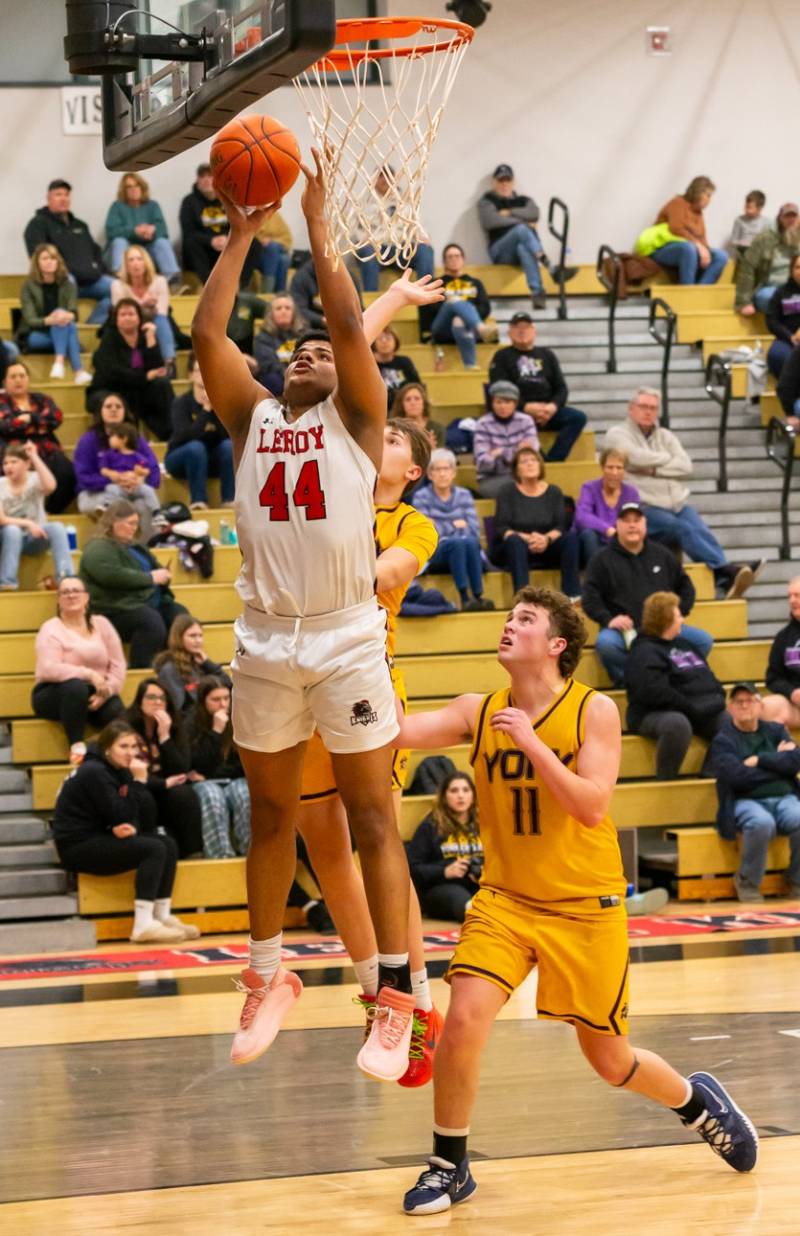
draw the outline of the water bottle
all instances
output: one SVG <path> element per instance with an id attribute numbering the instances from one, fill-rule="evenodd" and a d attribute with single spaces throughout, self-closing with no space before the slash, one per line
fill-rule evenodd
<path id="1" fill-rule="evenodd" d="M 69 524 L 65 527 L 68 543 L 68 547 L 70 551 L 75 551 L 78 547 L 77 529 L 73 524 Z"/>
<path id="2" fill-rule="evenodd" d="M 442 347 L 438 347 L 435 352 L 434 366 L 435 372 L 442 372 L 445 367 L 445 353 Z"/>
<path id="3" fill-rule="evenodd" d="M 231 544 L 231 527 L 227 520 L 221 518 L 219 526 L 220 532 L 219 539 L 221 545 L 226 546 Z"/>

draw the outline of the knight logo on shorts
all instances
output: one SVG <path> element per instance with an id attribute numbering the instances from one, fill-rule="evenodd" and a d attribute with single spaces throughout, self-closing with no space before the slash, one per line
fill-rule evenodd
<path id="1" fill-rule="evenodd" d="M 355 725 L 360 724 L 365 726 L 378 721 L 378 713 L 373 710 L 368 700 L 364 699 L 357 702 L 353 705 L 350 719 L 351 725 Z"/>

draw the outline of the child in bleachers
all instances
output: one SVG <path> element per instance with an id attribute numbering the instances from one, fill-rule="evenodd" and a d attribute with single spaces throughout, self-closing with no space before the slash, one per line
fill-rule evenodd
<path id="1" fill-rule="evenodd" d="M 23 554 L 33 556 L 51 550 L 54 558 L 56 581 L 48 576 L 48 584 L 54 588 L 63 578 L 74 574 L 65 525 L 47 522 L 43 499 L 56 489 L 56 479 L 39 454 L 34 443 L 8 445 L 3 461 L 3 476 L 0 480 L 0 528 L 2 532 L 2 543 L 0 547 L 0 591 L 13 591 L 19 588 L 18 577 L 20 558 Z"/>
<path id="2" fill-rule="evenodd" d="M 738 259 L 743 257 L 749 246 L 756 237 L 771 226 L 771 221 L 762 214 L 766 201 L 766 196 L 761 190 L 753 190 L 748 193 L 745 199 L 744 210 L 734 221 L 728 248 L 730 255 Z"/>
<path id="3" fill-rule="evenodd" d="M 131 422 L 124 421 L 108 430 L 108 447 L 98 454 L 99 473 L 110 481 L 105 491 L 109 498 L 127 498 L 130 502 L 137 498 L 144 502 L 149 511 L 155 512 L 160 504 L 159 496 L 152 484 L 147 483 L 147 478 L 151 476 L 152 466 L 147 453 L 140 448 L 138 429 Z M 138 484 L 124 488 L 119 483 L 119 479 L 133 473 L 138 479 Z"/>

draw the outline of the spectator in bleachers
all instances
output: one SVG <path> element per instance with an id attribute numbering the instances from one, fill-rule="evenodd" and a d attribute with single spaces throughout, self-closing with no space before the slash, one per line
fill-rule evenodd
<path id="1" fill-rule="evenodd" d="M 191 786 L 191 766 L 189 746 L 180 717 L 164 687 L 156 677 L 150 676 L 140 682 L 133 701 L 127 712 L 127 719 L 142 740 L 143 753 L 148 766 L 147 787 L 155 801 L 159 825 L 176 841 L 180 858 L 202 856 L 203 846 L 200 803 Z"/>
<path id="2" fill-rule="evenodd" d="M 231 692 L 229 684 L 221 678 L 210 676 L 199 679 L 196 690 L 196 701 L 188 715 L 187 722 L 192 768 L 205 779 L 194 782 L 193 787 L 201 803 L 204 854 L 209 858 L 228 858 L 247 853 L 250 841 L 250 799 L 248 786 L 234 740 L 230 718 Z"/>
<path id="3" fill-rule="evenodd" d="M 131 668 L 150 668 L 155 655 L 165 647 L 167 631 L 178 614 L 186 612 L 185 607 L 177 603 L 169 587 L 171 576 L 169 569 L 162 566 L 147 547 L 136 542 L 140 515 L 128 500 L 116 500 L 103 512 L 98 523 L 98 534 L 87 543 L 81 557 L 80 574 L 89 591 L 93 610 L 108 617 L 123 640 L 130 641 L 129 664 Z"/>
<path id="4" fill-rule="evenodd" d="M 298 312 L 311 330 L 325 329 L 326 324 L 319 295 L 319 288 L 313 262 L 310 258 L 296 270 L 292 281 L 291 294 Z"/>
<path id="5" fill-rule="evenodd" d="M 121 396 L 112 393 L 107 395 L 93 415 L 93 424 L 80 437 L 74 451 L 74 464 L 78 492 L 77 499 L 79 511 L 90 516 L 97 516 L 114 500 L 121 497 L 127 498 L 139 513 L 142 524 L 149 526 L 150 507 L 145 500 L 133 495 L 140 483 L 135 476 L 122 473 L 114 482 L 101 473 L 100 456 L 110 447 L 109 434 L 126 424 L 136 429 L 136 423 Z M 155 491 L 161 482 L 161 471 L 158 461 L 146 439 L 138 434 L 136 442 L 136 452 L 149 462 L 150 470 L 145 483 Z"/>
<path id="6" fill-rule="evenodd" d="M 644 602 L 655 591 L 669 591 L 678 595 L 681 613 L 687 617 L 696 601 L 694 586 L 673 552 L 650 538 L 643 507 L 636 502 L 622 504 L 616 519 L 616 534 L 607 546 L 595 553 L 585 573 L 581 605 L 586 615 L 602 628 L 598 634 L 595 650 L 614 687 L 623 686 L 627 651 L 641 625 Z M 683 624 L 681 635 L 706 659 L 713 644 L 712 636 L 700 628 Z"/>
<path id="7" fill-rule="evenodd" d="M 183 268 L 196 274 L 202 283 L 206 282 L 227 242 L 229 224 L 221 203 L 216 194 L 210 164 L 204 163 L 197 166 L 195 182 L 191 191 L 181 202 L 179 218 L 182 238 Z M 262 247 L 258 240 L 254 239 L 244 263 L 241 279 L 241 286 L 246 288 L 253 273 L 260 266 Z"/>
<path id="8" fill-rule="evenodd" d="M 739 263 L 736 274 L 735 307 L 742 316 L 751 316 L 760 311 L 765 312 L 777 287 L 786 281 L 789 276 L 791 260 L 800 252 L 800 208 L 794 203 L 787 203 L 780 208 L 776 221 L 753 240 Z"/>
<path id="9" fill-rule="evenodd" d="M 549 462 L 565 461 L 588 420 L 584 412 L 567 405 L 568 387 L 553 349 L 535 346 L 536 327 L 530 313 L 522 311 L 512 315 L 509 326 L 510 345 L 499 349 L 492 358 L 489 370 L 490 383 L 504 381 L 514 383 L 520 390 L 521 410 L 532 417 L 539 431 L 555 431 L 557 437 L 544 458 Z"/>
<path id="10" fill-rule="evenodd" d="M 474 783 L 466 773 L 456 772 L 444 778 L 437 791 L 434 807 L 418 826 L 412 838 L 406 845 L 410 871 L 423 914 L 433 918 L 462 922 L 478 888 L 483 866 L 483 849 L 479 831 Z"/>
<path id="11" fill-rule="evenodd" d="M 47 575 L 43 586 L 55 588 L 62 579 L 72 575 L 74 570 L 64 524 L 47 520 L 43 499 L 55 490 L 57 481 L 32 443 L 10 445 L 6 449 L 2 464 L 3 475 L 0 481 L 0 591 L 15 591 L 19 589 L 20 556 L 36 556 L 50 551 L 54 560 L 55 578 Z"/>
<path id="12" fill-rule="evenodd" d="M 474 458 L 477 470 L 477 485 L 480 496 L 484 498 L 495 498 L 511 478 L 512 463 L 515 453 L 525 445 L 538 451 L 539 443 L 537 428 L 532 417 L 518 410 L 520 390 L 512 381 L 493 381 L 488 390 L 492 410 L 480 417 L 475 428 L 473 443 Z"/>
<path id="13" fill-rule="evenodd" d="M 659 425 L 660 393 L 653 388 L 639 387 L 631 399 L 626 420 L 610 427 L 605 436 L 605 445 L 622 451 L 627 455 L 626 478 L 637 487 L 647 521 L 649 537 L 681 548 L 693 561 L 705 563 L 713 572 L 716 585 L 727 600 L 739 597 L 749 588 L 764 565 L 763 559 L 750 563 L 728 562 L 722 548 L 713 533 L 694 507 L 687 504 L 690 492 L 684 481 L 693 474 L 692 461 L 675 434 Z"/>
<path id="14" fill-rule="evenodd" d="M 49 395 L 31 391 L 29 370 L 24 362 L 18 360 L 9 365 L 6 373 L 4 393 L 0 394 L 0 452 L 12 444 L 33 444 L 55 478 L 56 486 L 46 499 L 45 508 L 49 514 L 60 514 L 72 501 L 75 494 L 75 474 L 72 462 L 66 456 L 55 432 L 56 428 L 62 424 L 63 414 Z"/>
<path id="15" fill-rule="evenodd" d="M 432 448 L 443 447 L 446 430 L 444 425 L 431 418 L 430 405 L 426 388 L 421 382 L 410 382 L 404 384 L 395 391 L 389 414 L 390 418 L 410 419 L 427 432 Z"/>
<path id="16" fill-rule="evenodd" d="M 785 362 L 780 374 L 777 385 L 777 394 L 785 416 L 787 425 L 795 429 L 800 429 L 800 345 L 794 347 Z"/>
<path id="17" fill-rule="evenodd" d="M 682 637 L 683 618 L 678 594 L 660 590 L 651 594 L 644 602 L 639 633 L 632 643 L 625 665 L 625 682 L 628 702 L 627 725 L 631 732 L 656 740 L 656 777 L 669 781 L 677 777 L 694 734 L 710 742 L 725 717 L 725 692 L 704 657 L 693 644 Z"/>
<path id="18" fill-rule="evenodd" d="M 143 248 L 157 269 L 174 288 L 180 285 L 180 269 L 169 237 L 166 223 L 160 205 L 151 199 L 148 182 L 138 172 L 123 173 L 118 188 L 117 199 L 110 207 L 106 218 L 107 260 L 110 269 L 115 272 L 120 270 L 126 250 L 132 245 Z"/>
<path id="19" fill-rule="evenodd" d="M 732 840 L 741 834 L 741 859 L 734 880 L 737 896 L 741 902 L 763 902 L 760 886 L 765 874 L 769 843 L 777 835 L 788 836 L 791 859 L 785 873 L 791 899 L 800 899 L 800 789 L 797 778 L 800 773 L 800 752 L 784 724 L 763 720 L 760 696 L 753 682 L 739 682 L 731 689 L 728 717 L 711 744 L 708 769 L 716 778 L 718 801 L 717 828 L 723 839 Z"/>
<path id="20" fill-rule="evenodd" d="M 133 503 L 143 505 L 148 516 L 159 509 L 160 501 L 157 489 L 152 483 L 154 456 L 149 444 L 143 441 L 140 447 L 140 436 L 136 426 L 126 421 L 108 429 L 108 448 L 101 450 L 98 456 L 99 473 L 108 481 L 105 493 L 107 498 L 127 498 Z"/>
<path id="21" fill-rule="evenodd" d="M 3 391 L 6 372 L 8 366 L 19 354 L 19 349 L 15 343 L 11 342 L 6 342 L 0 339 L 0 394 Z"/>
<path id="22" fill-rule="evenodd" d="M 111 391 L 123 396 L 137 421 L 143 421 L 154 436 L 163 441 L 169 437 L 171 429 L 170 415 L 173 393 L 163 356 L 157 344 L 155 323 L 145 321 L 141 308 L 135 300 L 125 297 L 114 306 L 100 344 L 93 357 L 94 373 L 92 384 L 87 389 L 87 406 L 91 411 Z"/>
<path id="23" fill-rule="evenodd" d="M 24 239 L 28 253 L 31 257 L 39 244 L 51 244 L 56 247 L 77 287 L 79 297 L 93 299 L 97 302 L 88 320 L 99 325 L 105 322 L 110 308 L 110 293 L 112 280 L 105 267 L 100 247 L 93 238 L 86 223 L 71 214 L 71 186 L 65 179 L 57 178 L 48 185 L 46 206 L 39 208 L 25 228 Z"/>
<path id="24" fill-rule="evenodd" d="M 535 309 L 546 308 L 546 298 L 539 269 L 540 265 L 550 268 L 535 226 L 540 216 L 539 207 L 533 199 L 516 191 L 513 170 L 507 163 L 501 163 L 493 171 L 491 189 L 484 193 L 478 203 L 479 220 L 486 236 L 489 254 L 492 263 L 515 265 L 523 269 Z M 576 272 L 574 268 L 564 268 L 565 280 L 573 277 Z M 558 280 L 559 270 L 553 270 L 553 277 Z"/>
<path id="25" fill-rule="evenodd" d="M 367 242 L 360 248 L 359 253 L 362 286 L 365 292 L 378 292 L 380 266 L 394 263 L 398 253 L 390 246 L 383 246 L 381 250 L 382 263 L 379 262 L 372 244 Z M 414 252 L 406 265 L 420 278 L 434 275 L 434 252 L 426 237 L 421 236 Z M 395 175 L 395 171 L 391 166 L 387 165 L 376 173 L 373 187 L 377 198 L 385 199 L 390 192 Z M 377 201 L 367 205 L 366 210 L 373 215 L 374 231 L 380 231 L 378 216 L 381 212 Z M 391 216 L 394 212 L 394 206 L 389 206 L 387 212 Z"/>
<path id="26" fill-rule="evenodd" d="M 584 566 L 598 550 L 608 544 L 616 532 L 616 519 L 622 505 L 630 502 L 639 503 L 639 493 L 635 486 L 623 481 L 628 456 L 622 451 L 607 446 L 600 454 L 601 477 L 583 483 L 576 506 L 574 526 L 578 535 L 581 561 Z"/>
<path id="27" fill-rule="evenodd" d="M 465 253 L 460 245 L 452 242 L 444 248 L 442 284 L 445 298 L 443 303 L 421 306 L 419 310 L 420 334 L 423 340 L 430 339 L 434 344 L 456 343 L 463 366 L 468 369 L 478 368 L 476 348 L 478 339 L 485 341 L 496 338 L 496 327 L 487 320 L 491 313 L 491 305 L 482 280 L 465 272 Z"/>
<path id="28" fill-rule="evenodd" d="M 800 344 L 800 254 L 791 259 L 788 280 L 776 289 L 766 309 L 766 325 L 775 338 L 768 351 L 767 360 L 770 372 L 778 379 L 794 347 Z"/>
<path id="29" fill-rule="evenodd" d="M 59 857 L 67 871 L 97 875 L 110 875 L 136 870 L 134 916 L 131 941 L 169 943 L 199 937 L 199 931 L 174 916 L 170 908 L 178 855 L 174 840 L 158 828 L 155 804 L 146 787 L 148 766 L 139 756 L 139 737 L 127 721 L 118 718 L 105 727 L 78 770 L 63 783 L 56 800 L 52 829 Z"/>
<path id="30" fill-rule="evenodd" d="M 703 212 L 710 202 L 716 187 L 708 176 L 697 176 L 691 181 L 684 194 L 673 197 L 662 207 L 655 222 L 655 227 L 664 224 L 673 238 L 653 249 L 647 255 L 663 267 L 677 270 L 677 283 L 682 284 L 713 284 L 718 281 L 729 257 L 724 250 L 712 248 L 708 243 Z"/>
<path id="31" fill-rule="evenodd" d="M 79 577 L 68 577 L 61 582 L 57 594 L 57 615 L 43 623 L 36 636 L 35 684 L 31 698 L 32 710 L 37 717 L 58 722 L 63 726 L 70 749 L 70 763 L 79 764 L 87 753 L 84 738 L 87 724 L 102 728 L 125 711 L 120 695 L 126 674 L 125 656 L 118 634 L 107 618 L 90 613 L 88 592 Z"/>
<path id="32" fill-rule="evenodd" d="M 278 398 L 283 392 L 285 369 L 292 355 L 297 339 L 308 330 L 308 324 L 299 312 L 292 296 L 284 292 L 273 297 L 259 331 L 254 340 L 254 354 L 258 367 L 255 378 Z"/>
<path id="33" fill-rule="evenodd" d="M 65 375 L 65 359 L 69 360 L 75 383 L 81 386 L 91 382 L 91 375 L 82 365 L 77 322 L 77 292 L 58 249 L 49 243 L 36 246 L 32 257 L 28 277 L 23 284 L 20 293 L 21 315 L 16 339 L 26 352 L 54 352 L 54 362 L 50 371 L 50 379 L 61 380 Z"/>
<path id="34" fill-rule="evenodd" d="M 231 507 L 234 501 L 234 476 L 232 443 L 223 425 L 211 407 L 198 363 L 191 353 L 190 358 L 190 376 L 192 388 L 177 398 L 172 405 L 172 434 L 169 440 L 164 463 L 168 473 L 175 477 L 188 479 L 191 509 L 206 509 L 209 501 L 208 476 L 220 477 L 221 505 Z"/>
<path id="35" fill-rule="evenodd" d="M 399 337 L 391 327 L 386 327 L 374 340 L 371 347 L 377 365 L 387 389 L 387 401 L 390 406 L 395 394 L 400 388 L 409 383 L 420 384 L 420 376 L 415 366 L 409 357 L 399 353 L 400 343 Z"/>
<path id="36" fill-rule="evenodd" d="M 728 251 L 731 256 L 740 260 L 756 237 L 771 226 L 770 220 L 762 214 L 766 201 L 766 195 L 761 190 L 752 190 L 745 197 L 744 212 L 735 219 L 728 245 Z"/>
<path id="37" fill-rule="evenodd" d="M 112 307 L 123 300 L 133 300 L 140 306 L 144 322 L 154 322 L 156 338 L 166 369 L 166 377 L 175 378 L 176 343 L 170 319 L 170 294 L 166 276 L 157 273 L 152 260 L 144 247 L 139 245 L 132 245 L 124 251 L 111 291 Z"/>
<path id="38" fill-rule="evenodd" d="M 514 593 L 529 583 L 529 569 L 560 569 L 562 591 L 572 599 L 577 599 L 580 593 L 577 534 L 567 524 L 564 495 L 560 488 L 547 482 L 545 462 L 540 452 L 525 444 L 516 451 L 511 464 L 511 478 L 497 495 L 494 523 L 494 537 L 490 551 L 491 561 L 509 570 Z"/>
<path id="39" fill-rule="evenodd" d="M 169 630 L 167 648 L 155 658 L 154 665 L 159 681 L 167 692 L 174 707 L 181 714 L 186 713 L 195 702 L 197 688 L 200 680 L 211 675 L 230 686 L 230 680 L 221 666 L 206 655 L 202 624 L 188 613 L 178 615 Z"/>
<path id="40" fill-rule="evenodd" d="M 766 673 L 766 686 L 769 693 L 762 701 L 762 712 L 764 720 L 778 722 L 791 729 L 800 728 L 800 576 L 794 576 L 788 583 L 789 622 L 776 634 L 770 649 Z"/>
<path id="41" fill-rule="evenodd" d="M 293 247 L 291 231 L 279 210 L 275 212 L 265 219 L 256 236 L 261 249 L 259 260 L 262 281 L 261 286 L 262 293 L 279 293 L 285 291 L 292 255 Z"/>
<path id="42" fill-rule="evenodd" d="M 427 471 L 430 484 L 414 491 L 413 505 L 433 522 L 438 535 L 438 546 L 428 564 L 428 571 L 433 574 L 450 574 L 460 595 L 462 611 L 492 610 L 496 607 L 492 601 L 484 597 L 484 569 L 480 540 L 480 526 L 474 498 L 468 489 L 454 484 L 456 475 L 456 456 L 449 450 L 442 448 L 432 452 Z"/>

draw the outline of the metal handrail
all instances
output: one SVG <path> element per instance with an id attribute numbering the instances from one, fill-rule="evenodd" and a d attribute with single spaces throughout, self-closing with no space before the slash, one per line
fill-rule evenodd
<path id="1" fill-rule="evenodd" d="M 708 357 L 705 369 L 705 389 L 707 394 L 720 408 L 720 418 L 718 432 L 718 449 L 719 471 L 717 482 L 717 492 L 728 492 L 727 461 L 727 438 L 728 420 L 732 391 L 732 373 L 730 364 L 717 354 L 713 354 Z"/>
<path id="2" fill-rule="evenodd" d="M 551 234 L 560 244 L 557 270 L 558 274 L 557 282 L 559 299 L 558 318 L 565 321 L 568 317 L 564 273 L 568 248 L 569 226 L 569 208 L 563 200 L 555 196 L 550 199 L 548 210 L 548 228 Z M 555 221 L 557 211 L 561 212 L 559 219 L 560 231 Z"/>
<path id="3" fill-rule="evenodd" d="M 660 419 L 663 427 L 669 427 L 669 400 L 668 381 L 672 347 L 677 323 L 677 316 L 669 304 L 659 297 L 651 299 L 649 311 L 648 329 L 651 336 L 663 348 L 661 374 L 661 406 Z M 664 324 L 663 334 L 659 329 L 660 322 Z"/>
<path id="4" fill-rule="evenodd" d="M 766 445 L 766 454 L 783 472 L 783 483 L 781 493 L 781 517 L 782 539 L 779 552 L 781 560 L 788 560 L 792 557 L 789 529 L 789 498 L 795 457 L 796 431 L 783 420 L 777 417 L 771 417 L 767 428 Z M 777 445 L 779 441 L 783 449 L 783 454 Z"/>
<path id="5" fill-rule="evenodd" d="M 616 309 L 619 298 L 619 290 L 622 271 L 622 262 L 620 256 L 609 246 L 604 244 L 599 247 L 596 263 L 596 275 L 599 281 L 609 293 L 608 338 L 609 355 L 606 364 L 606 371 L 613 374 L 617 372 L 615 332 L 615 319 Z M 607 259 L 611 262 L 613 270 L 613 276 L 610 280 L 605 273 L 603 267 Z"/>

